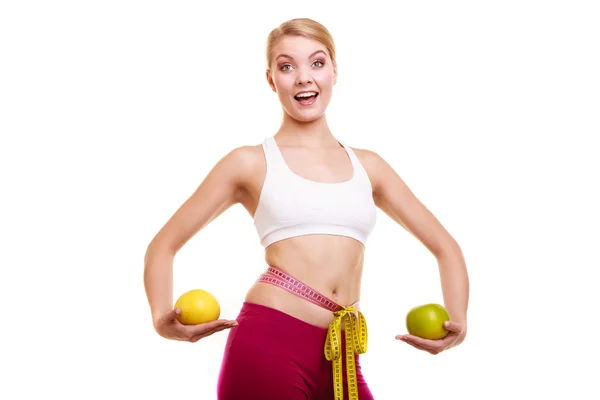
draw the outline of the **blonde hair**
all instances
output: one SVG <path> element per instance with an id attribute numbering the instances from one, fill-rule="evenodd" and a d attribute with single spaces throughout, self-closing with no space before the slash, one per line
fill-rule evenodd
<path id="1" fill-rule="evenodd" d="M 317 41 L 325 46 L 334 65 L 336 64 L 336 54 L 334 41 L 332 36 L 325 26 L 309 18 L 296 18 L 284 22 L 276 28 L 272 30 L 268 36 L 266 47 L 266 55 L 267 69 L 269 69 L 272 61 L 274 47 L 280 39 L 287 35 L 294 36 L 300 36 Z"/>

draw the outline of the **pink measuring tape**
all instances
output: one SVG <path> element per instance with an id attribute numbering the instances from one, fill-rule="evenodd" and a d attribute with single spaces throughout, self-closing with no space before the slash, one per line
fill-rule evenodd
<path id="1" fill-rule="evenodd" d="M 339 305 L 325 296 L 289 275 L 285 272 L 273 266 L 269 266 L 266 272 L 261 275 L 258 280 L 260 282 L 271 284 L 282 288 L 287 291 L 333 312 L 340 311 L 343 307 Z"/>

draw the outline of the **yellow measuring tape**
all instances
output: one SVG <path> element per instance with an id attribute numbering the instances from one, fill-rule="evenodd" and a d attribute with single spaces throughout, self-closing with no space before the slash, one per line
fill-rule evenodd
<path id="1" fill-rule="evenodd" d="M 335 317 L 329 326 L 324 351 L 326 359 L 332 362 L 335 400 L 343 400 L 342 360 L 341 356 L 341 323 L 344 322 L 345 332 L 345 344 L 347 381 L 349 398 L 351 400 L 358 400 L 358 387 L 354 354 L 362 354 L 366 352 L 367 348 L 368 334 L 366 321 L 362 313 L 354 306 L 349 306 L 333 313 Z"/>

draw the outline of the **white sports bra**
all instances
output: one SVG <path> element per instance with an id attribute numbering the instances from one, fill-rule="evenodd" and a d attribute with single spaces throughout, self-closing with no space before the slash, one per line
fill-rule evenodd
<path id="1" fill-rule="evenodd" d="M 273 136 L 264 139 L 262 145 L 266 161 L 266 175 L 253 221 L 261 243 L 264 248 L 275 242 L 288 238 L 311 234 L 326 234 L 346 236 L 356 239 L 364 245 L 376 222 L 376 207 L 373 200 L 371 183 L 364 168 L 350 147 L 339 141 L 346 151 L 352 163 L 353 175 L 351 179 L 337 183 L 325 183 L 312 181 L 295 174 L 287 165 Z"/>

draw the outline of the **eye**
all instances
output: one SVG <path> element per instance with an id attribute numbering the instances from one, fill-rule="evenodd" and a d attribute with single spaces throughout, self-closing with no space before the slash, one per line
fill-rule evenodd
<path id="1" fill-rule="evenodd" d="M 317 65 L 320 67 L 324 65 L 324 62 L 320 60 L 317 60 L 313 65 L 318 63 L 319 64 L 321 65 Z"/>
<path id="2" fill-rule="evenodd" d="M 284 68 L 289 67 L 291 68 L 291 65 L 287 64 L 285 64 L 281 66 L 280 67 L 279 69 L 283 71 L 287 70 Z"/>

